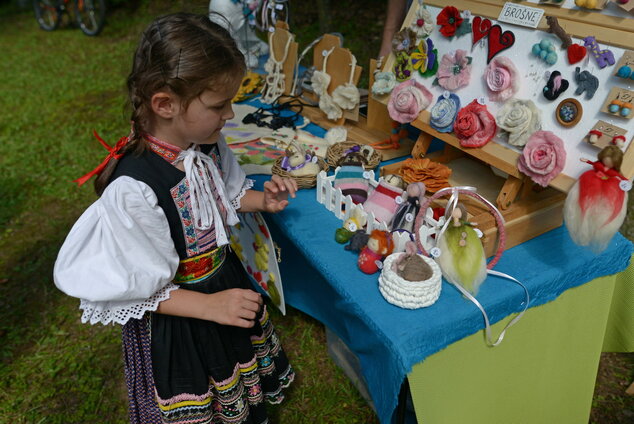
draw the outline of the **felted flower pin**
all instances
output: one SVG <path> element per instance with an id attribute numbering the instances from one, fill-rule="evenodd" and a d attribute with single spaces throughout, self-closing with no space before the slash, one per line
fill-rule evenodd
<path id="1" fill-rule="evenodd" d="M 496 118 L 496 122 L 499 128 L 508 135 L 508 140 L 509 144 L 522 147 L 526 144 L 529 138 L 533 133 L 541 128 L 541 112 L 535 105 L 532 100 L 509 99 L 498 112 Z"/>
<path id="2" fill-rule="evenodd" d="M 416 35 L 417 39 L 423 39 L 429 36 L 432 32 L 434 28 L 433 19 L 430 13 L 424 6 L 420 5 L 416 11 L 416 15 L 410 27 L 410 28 Z"/>
<path id="3" fill-rule="evenodd" d="M 390 93 L 396 85 L 396 77 L 393 72 L 378 72 L 375 76 L 375 80 L 372 86 L 372 93 L 376 95 L 381 95 Z"/>
<path id="4" fill-rule="evenodd" d="M 437 102 L 432 108 L 430 112 L 430 126 L 436 130 L 445 133 L 452 132 L 454 128 L 454 122 L 457 116 L 458 111 L 460 108 L 460 100 L 458 96 L 452 93 L 447 96 L 443 95 L 438 98 Z"/>
<path id="5" fill-rule="evenodd" d="M 535 183 L 545 187 L 562 171 L 565 165 L 566 157 L 566 152 L 564 146 L 563 141 L 553 133 L 549 131 L 536 131 L 529 139 L 521 155 L 518 159 L 518 170 L 531 178 Z"/>
<path id="6" fill-rule="evenodd" d="M 440 27 L 440 33 L 446 37 L 450 38 L 454 36 L 460 37 L 459 36 L 471 33 L 471 24 L 468 18 L 464 19 L 461 15 L 459 10 L 452 6 L 447 6 L 438 14 L 436 22 Z"/>
<path id="7" fill-rule="evenodd" d="M 406 28 L 396 33 L 392 41 L 392 49 L 395 53 L 398 52 L 404 52 L 409 54 L 415 47 L 417 38 L 416 33 L 409 28 Z"/>
<path id="8" fill-rule="evenodd" d="M 420 41 L 416 49 L 411 55 L 411 61 L 413 69 L 418 71 L 422 77 L 427 77 L 434 75 L 438 69 L 438 53 L 434 46 L 433 41 L 429 38 L 425 40 Z"/>
<path id="9" fill-rule="evenodd" d="M 397 81 L 401 82 L 409 79 L 412 75 L 413 70 L 412 65 L 410 58 L 408 54 L 404 52 L 399 52 L 395 54 L 394 73 Z"/>
<path id="10" fill-rule="evenodd" d="M 511 60 L 503 56 L 493 58 L 485 70 L 484 77 L 489 93 L 489 100 L 494 101 L 505 101 L 512 97 L 519 89 L 520 80 L 518 76 L 519 72 Z"/>
<path id="11" fill-rule="evenodd" d="M 417 118 L 421 111 L 427 108 L 433 99 L 432 93 L 426 87 L 412 79 L 400 83 L 394 88 L 392 92 L 387 106 L 390 117 L 395 121 L 402 123 L 408 123 L 413 121 Z"/>
<path id="12" fill-rule="evenodd" d="M 436 83 L 443 88 L 450 91 L 454 91 L 469 84 L 472 58 L 468 56 L 465 50 L 458 49 L 454 52 L 447 53 L 442 57 L 437 74 L 437 78 Z"/>
<path id="13" fill-rule="evenodd" d="M 481 147 L 487 144 L 495 135 L 497 127 L 494 117 L 490 113 L 485 105 L 480 104 L 476 99 L 469 104 L 461 109 L 458 113 L 454 126 L 454 132 L 460 141 L 461 146 L 466 147 Z"/>

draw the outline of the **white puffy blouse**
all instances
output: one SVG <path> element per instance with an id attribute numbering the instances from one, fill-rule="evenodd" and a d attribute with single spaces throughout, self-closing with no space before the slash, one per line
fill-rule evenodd
<path id="1" fill-rule="evenodd" d="M 167 218 L 153 190 L 145 183 L 128 176 L 121 176 L 110 183 L 99 198 L 85 211 L 71 229 L 60 250 L 54 268 L 54 280 L 57 287 L 66 294 L 81 299 L 80 307 L 83 311 L 82 322 L 124 324 L 131 318 L 141 318 L 146 311 L 155 311 L 161 301 L 169 298 L 171 291 L 179 288 L 172 281 L 179 265 L 179 258 L 170 234 Z M 226 199 L 221 199 L 224 208 L 240 209 L 240 200 L 254 182 L 247 178 L 222 138 L 217 144 L 222 172 L 216 174 L 225 188 L 216 192 Z M 206 173 L 194 168 L 191 172 L 187 172 L 188 186 L 192 186 L 191 179 L 203 175 L 214 182 L 210 172 Z M 204 155 L 195 146 L 180 154 L 186 153 L 195 159 L 197 155 Z M 212 223 L 217 231 L 224 224 L 216 225 L 217 221 Z"/>

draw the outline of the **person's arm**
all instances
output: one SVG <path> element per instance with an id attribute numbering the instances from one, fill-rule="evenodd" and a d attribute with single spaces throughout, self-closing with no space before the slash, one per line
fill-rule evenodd
<path id="1" fill-rule="evenodd" d="M 288 196 L 295 197 L 295 194 L 298 189 L 297 182 L 291 178 L 281 177 L 273 174 L 271 180 L 264 183 L 264 191 L 247 190 L 245 194 L 240 201 L 240 208 L 237 212 L 266 212 L 277 213 L 284 209 L 288 204 Z"/>
<path id="2" fill-rule="evenodd" d="M 393 37 L 400 29 L 406 14 L 406 0 L 388 0 L 387 11 L 383 32 L 381 47 L 379 53 L 379 57 L 386 56 L 391 52 L 391 46 Z"/>
<path id="3" fill-rule="evenodd" d="M 255 318 L 263 302 L 260 294 L 252 290 L 244 289 L 229 289 L 211 294 L 207 294 L 184 289 L 178 289 L 171 292 L 169 298 L 160 302 L 156 312 L 163 314 L 207 320 L 221 324 L 247 328 L 253 327 Z"/>

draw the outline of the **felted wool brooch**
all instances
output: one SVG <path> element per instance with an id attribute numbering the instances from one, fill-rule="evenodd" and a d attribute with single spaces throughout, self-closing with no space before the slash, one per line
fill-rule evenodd
<path id="1" fill-rule="evenodd" d="M 452 92 L 469 84 L 470 78 L 472 58 L 467 55 L 467 51 L 459 49 L 454 52 L 448 53 L 442 57 L 437 74 L 437 82 L 439 86 Z"/>
<path id="2" fill-rule="evenodd" d="M 566 157 L 566 153 L 563 141 L 553 133 L 549 131 L 536 131 L 529 139 L 517 163 L 518 170 L 531 178 L 535 183 L 545 187 L 562 171 L 565 165 Z"/>
<path id="3" fill-rule="evenodd" d="M 418 43 L 416 50 L 411 54 L 410 59 L 413 69 L 419 72 L 420 76 L 427 77 L 434 75 L 438 69 L 438 53 L 434 46 L 433 42 L 430 37 L 425 40 L 423 40 Z"/>
<path id="4" fill-rule="evenodd" d="M 439 97 L 436 103 L 432 108 L 430 112 L 430 126 L 440 132 L 447 133 L 453 131 L 455 119 L 460 108 L 460 100 L 458 96 L 452 93 L 446 97 L 442 95 Z"/>
<path id="5" fill-rule="evenodd" d="M 415 17 L 412 23 L 409 28 L 416 34 L 417 39 L 423 39 L 429 36 L 432 32 L 434 28 L 434 23 L 431 14 L 424 6 L 419 4 Z"/>
<path id="6" fill-rule="evenodd" d="M 415 48 L 416 44 L 416 33 L 409 28 L 406 28 L 396 33 L 392 41 L 392 48 L 395 53 L 400 52 L 404 52 L 408 54 Z"/>
<path id="7" fill-rule="evenodd" d="M 529 138 L 533 133 L 541 128 L 541 112 L 535 105 L 532 100 L 511 99 L 506 102 L 498 112 L 496 118 L 496 122 L 499 128 L 508 135 L 508 142 L 512 145 L 522 147 L 526 144 Z"/>
<path id="8" fill-rule="evenodd" d="M 410 184 L 418 182 L 422 182 L 425 186 L 427 191 L 434 193 L 443 188 L 450 186 L 449 182 L 449 178 L 452 172 L 447 166 L 431 160 L 427 158 L 419 159 L 409 158 L 404 161 L 399 171 L 404 181 Z"/>
<path id="9" fill-rule="evenodd" d="M 459 139 L 462 147 L 481 147 L 487 144 L 495 135 L 497 128 L 495 118 L 491 115 L 486 106 L 481 104 L 476 99 L 461 109 L 458 113 L 456 121 L 454 124 L 454 132 Z"/>
<path id="10" fill-rule="evenodd" d="M 412 64 L 408 53 L 404 52 L 397 52 L 395 55 L 395 62 L 393 70 L 397 81 L 401 82 L 407 80 L 411 77 L 413 70 Z"/>
<path id="11" fill-rule="evenodd" d="M 396 85 L 396 75 L 392 72 L 379 72 L 375 74 L 375 80 L 372 86 L 372 93 L 376 95 L 382 95 L 390 93 Z"/>
<path id="12" fill-rule="evenodd" d="M 454 36 L 460 37 L 459 36 L 471 33 L 471 25 L 468 19 L 464 19 L 462 18 L 459 10 L 453 6 L 447 6 L 442 9 L 442 11 L 438 14 L 436 22 L 440 27 L 440 33 L 444 36 L 450 38 Z"/>
<path id="13" fill-rule="evenodd" d="M 394 88 L 392 92 L 387 106 L 390 117 L 395 121 L 402 123 L 408 123 L 413 121 L 417 118 L 421 111 L 427 108 L 430 104 L 433 98 L 432 94 L 426 87 L 412 79 L 400 83 Z"/>
<path id="14" fill-rule="evenodd" d="M 505 101 L 512 97 L 519 89 L 520 82 L 518 70 L 510 59 L 504 56 L 500 56 L 492 59 L 485 71 L 484 77 L 489 93 L 489 99 L 492 101 Z"/>

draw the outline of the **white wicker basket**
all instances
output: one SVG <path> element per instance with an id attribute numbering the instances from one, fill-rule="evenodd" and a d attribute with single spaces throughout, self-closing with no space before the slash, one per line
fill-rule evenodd
<path id="1" fill-rule="evenodd" d="M 415 309 L 432 305 L 439 297 L 441 290 L 442 273 L 439 267 L 434 260 L 425 256 L 419 255 L 432 269 L 432 275 L 428 280 L 422 281 L 409 281 L 397 275 L 392 269 L 393 262 L 406 253 L 393 253 L 386 258 L 383 264 L 383 268 L 379 278 L 379 289 L 381 293 L 388 302 L 397 306 L 408 309 Z"/>

